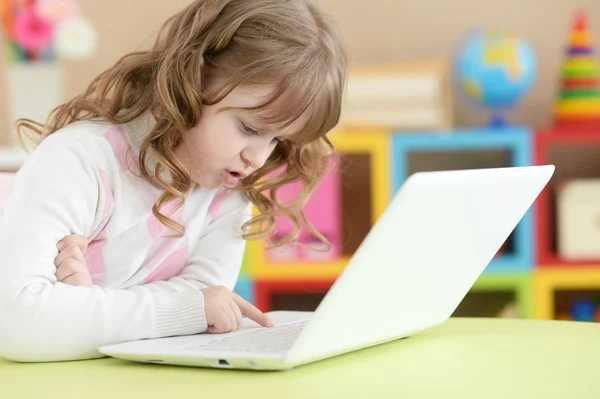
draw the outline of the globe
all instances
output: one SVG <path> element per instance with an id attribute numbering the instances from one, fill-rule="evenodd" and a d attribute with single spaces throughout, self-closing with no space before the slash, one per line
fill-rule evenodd
<path id="1" fill-rule="evenodd" d="M 469 35 L 459 50 L 455 68 L 455 74 L 460 88 L 470 99 L 490 110 L 492 114 L 490 125 L 495 126 L 501 126 L 506 124 L 506 118 L 505 114 L 508 110 L 513 109 L 531 88 L 536 78 L 537 61 L 534 52 L 528 43 L 521 39 L 497 33 L 491 33 L 481 30 L 476 30 Z"/>

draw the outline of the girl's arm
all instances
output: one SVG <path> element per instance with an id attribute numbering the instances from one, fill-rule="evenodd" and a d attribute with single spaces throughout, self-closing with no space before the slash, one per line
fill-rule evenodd
<path id="1" fill-rule="evenodd" d="M 183 290 L 172 292 L 154 287 L 139 287 L 127 290 L 79 287 L 57 283 L 53 261 L 58 252 L 56 242 L 70 234 L 88 236 L 100 221 L 103 203 L 102 183 L 91 152 L 84 144 L 62 142 L 53 135 L 43 141 L 17 175 L 0 222 L 0 356 L 19 361 L 57 361 L 101 357 L 97 350 L 99 346 L 131 340 L 198 333 L 206 330 L 207 326 L 204 310 L 204 298 L 201 290 Z"/>

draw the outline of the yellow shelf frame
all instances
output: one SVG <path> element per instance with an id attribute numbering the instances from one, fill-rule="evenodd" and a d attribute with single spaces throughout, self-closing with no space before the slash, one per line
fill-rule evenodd
<path id="1" fill-rule="evenodd" d="M 370 157 L 370 180 L 372 197 L 371 216 L 372 223 L 376 222 L 386 209 L 391 197 L 390 161 L 391 133 L 384 129 L 359 129 L 350 131 L 337 131 L 330 135 L 336 153 L 343 154 L 361 154 L 368 153 Z M 245 266 L 246 273 L 256 280 L 329 279 L 338 277 L 347 265 L 349 258 L 345 257 L 333 260 L 302 262 L 267 262 L 265 255 L 264 243 L 260 241 L 250 241 L 248 245 L 248 262 Z"/>
<path id="2" fill-rule="evenodd" d="M 590 290 L 600 289 L 600 269 L 595 269 L 588 266 L 583 267 L 569 266 L 568 268 L 546 269 L 539 269 L 534 272 L 534 294 L 535 298 L 534 313 L 534 318 L 539 319 L 550 320 L 554 319 L 555 308 L 554 293 L 557 289 Z"/>

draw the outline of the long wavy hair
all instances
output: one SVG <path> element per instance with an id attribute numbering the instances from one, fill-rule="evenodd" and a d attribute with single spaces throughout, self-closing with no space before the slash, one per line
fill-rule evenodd
<path id="1" fill-rule="evenodd" d="M 25 129 L 34 132 L 40 141 L 70 123 L 98 118 L 112 124 L 126 124 L 149 111 L 157 122 L 141 143 L 139 155 L 140 177 L 165 190 L 153 206 L 153 213 L 163 225 L 174 230 L 178 238 L 184 234 L 184 227 L 160 211 L 167 203 L 178 200 L 181 207 L 185 196 L 192 188 L 192 180 L 175 154 L 175 150 L 184 142 L 187 132 L 200 121 L 204 106 L 216 104 L 240 85 L 261 83 L 274 84 L 277 89 L 272 97 L 255 109 L 269 112 L 269 122 L 287 126 L 306 113 L 311 113 L 308 121 L 297 134 L 279 143 L 263 167 L 243 180 L 240 188 L 258 211 L 243 227 L 245 239 L 272 238 L 277 216 L 287 216 L 295 225 L 295 230 L 275 244 L 277 246 L 296 241 L 303 226 L 328 246 L 327 240 L 309 224 L 302 210 L 314 190 L 326 172 L 333 147 L 326 135 L 339 121 L 346 74 L 346 54 L 343 40 L 334 22 L 307 0 L 197 0 L 166 21 L 150 50 L 129 53 L 93 80 L 85 92 L 55 109 L 44 124 L 26 119 L 16 121 L 17 135 L 21 142 Z M 290 203 L 284 204 L 277 199 L 277 189 L 296 182 L 301 182 L 301 193 Z M 149 155 L 154 161 L 154 171 L 147 170 L 146 159 Z M 218 87 L 207 92 L 210 82 L 221 82 Z M 167 182 L 160 176 L 165 170 L 172 178 Z M 286 105 L 274 111 L 274 103 Z"/>

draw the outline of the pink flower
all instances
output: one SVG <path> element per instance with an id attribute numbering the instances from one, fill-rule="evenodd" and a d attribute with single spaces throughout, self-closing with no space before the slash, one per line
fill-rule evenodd
<path id="1" fill-rule="evenodd" d="M 26 51 L 36 53 L 48 48 L 51 44 L 53 39 L 54 28 L 51 22 L 37 13 L 34 7 L 27 7 L 16 17 L 15 24 L 15 41 Z"/>

